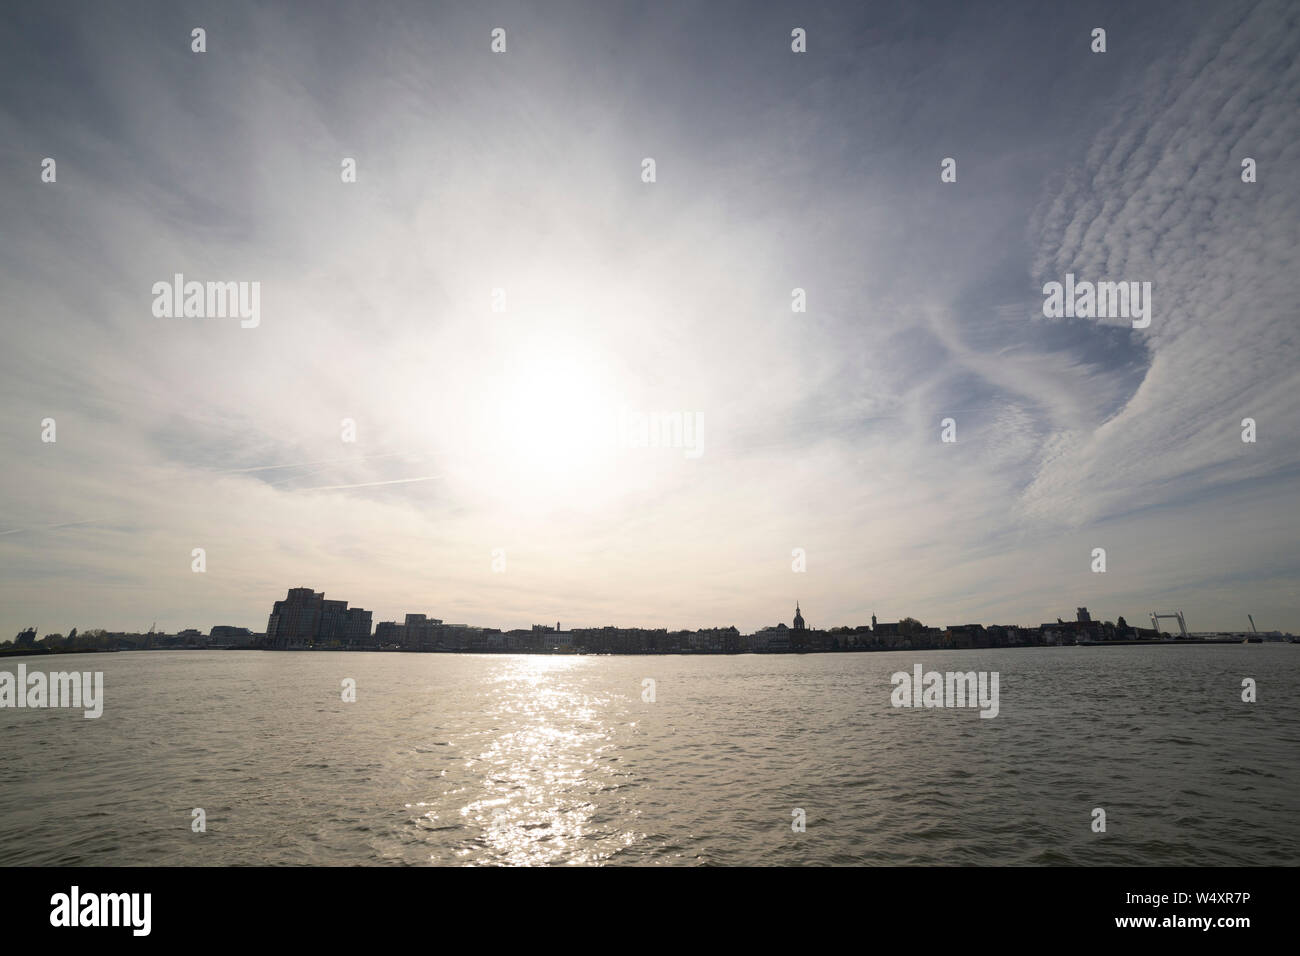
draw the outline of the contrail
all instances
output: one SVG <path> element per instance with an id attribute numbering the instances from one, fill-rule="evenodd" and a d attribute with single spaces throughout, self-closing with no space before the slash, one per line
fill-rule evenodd
<path id="1" fill-rule="evenodd" d="M 299 492 L 322 490 L 336 490 L 416 482 L 440 479 L 441 475 L 428 476 L 362 483 L 324 486 L 318 486 L 292 490 Z"/>
<path id="2" fill-rule="evenodd" d="M 0 531 L 0 536 L 24 532 L 34 530 L 49 530 L 97 522 L 106 519 L 80 519 L 80 520 L 58 523 L 42 526 L 35 528 L 20 528 Z"/>
<path id="3" fill-rule="evenodd" d="M 307 477 L 318 475 L 330 469 L 327 466 L 322 468 L 317 468 L 286 478 L 267 482 L 268 487 L 277 487 L 297 481 L 303 480 Z"/>
<path id="4" fill-rule="evenodd" d="M 428 454 L 419 452 L 400 452 L 376 455 L 345 458 L 327 459 L 298 463 L 270 465 L 245 468 L 219 470 L 218 474 L 235 474 L 278 469 L 306 467 L 311 465 L 366 461 L 375 459 L 413 455 Z"/>

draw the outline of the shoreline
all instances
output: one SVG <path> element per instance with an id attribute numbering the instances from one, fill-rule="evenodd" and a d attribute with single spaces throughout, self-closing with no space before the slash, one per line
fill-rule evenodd
<path id="1" fill-rule="evenodd" d="M 687 650 L 626 652 L 560 650 L 404 648 L 355 648 L 333 647 L 266 648 L 233 646 L 225 647 L 84 649 L 11 652 L 0 651 L 0 660 L 40 657 L 58 657 L 77 654 L 104 654 L 166 652 L 186 653 L 235 651 L 281 653 L 349 653 L 498 655 L 584 657 L 687 656 L 790 656 L 950 651 L 1003 650 L 1055 650 L 1074 647 L 1100 648 L 1117 647 L 1259 645 L 1275 644 L 1294 645 L 1300 640 L 1244 640 L 1232 638 L 1209 638 L 1183 640 L 1143 641 L 1077 642 L 1073 644 L 1030 644 L 959 647 L 818 649 L 765 651 L 693 651 Z"/>

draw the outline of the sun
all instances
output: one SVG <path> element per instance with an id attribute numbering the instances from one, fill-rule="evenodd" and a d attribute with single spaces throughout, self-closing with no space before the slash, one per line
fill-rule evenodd
<path id="1" fill-rule="evenodd" d="M 569 341 L 562 345 L 533 342 L 530 347 L 512 354 L 501 371 L 486 424 L 487 442 L 503 491 L 535 501 L 539 496 L 557 504 L 577 505 L 607 496 L 615 468 L 617 447 L 615 426 L 620 401 L 610 366 L 600 355 Z"/>

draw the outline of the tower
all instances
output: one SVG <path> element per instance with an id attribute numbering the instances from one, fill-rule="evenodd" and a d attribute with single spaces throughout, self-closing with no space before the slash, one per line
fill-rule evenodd
<path id="1" fill-rule="evenodd" d="M 793 629 L 798 630 L 805 630 L 805 623 L 800 610 L 798 602 L 796 603 L 796 612 L 793 623 Z"/>

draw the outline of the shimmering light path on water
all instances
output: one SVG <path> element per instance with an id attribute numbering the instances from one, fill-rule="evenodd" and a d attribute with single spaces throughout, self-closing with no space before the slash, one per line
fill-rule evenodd
<path id="1" fill-rule="evenodd" d="M 1075 648 L 782 656 L 614 657 L 218 652 L 159 652 L 24 658 L 29 670 L 95 669 L 105 672 L 105 715 L 88 721 L 77 711 L 0 710 L 0 864 L 1051 864 L 1300 864 L 1300 645 L 1234 645 L 1178 648 Z M 890 675 L 918 662 L 927 669 L 1000 672 L 1000 714 L 989 721 L 975 711 L 892 709 Z M 1259 681 L 1259 702 L 1241 703 L 1242 677 Z M 1106 834 L 1089 829 L 1094 806 L 1108 812 Z M 191 810 L 206 809 L 207 833 L 191 833 Z M 341 680 L 357 680 L 357 703 L 341 701 Z M 806 810 L 807 832 L 790 830 L 794 808 Z M 642 701 L 643 679 L 655 679 L 655 702 Z"/>

